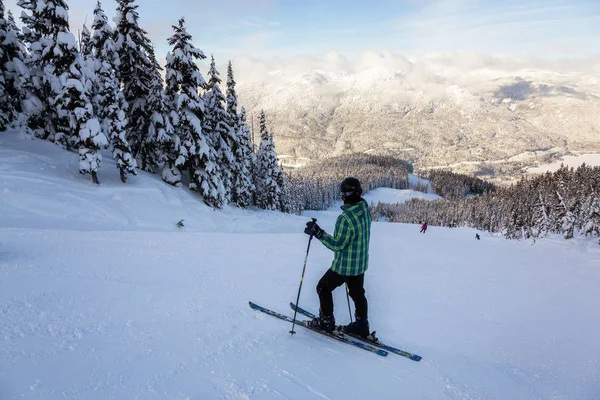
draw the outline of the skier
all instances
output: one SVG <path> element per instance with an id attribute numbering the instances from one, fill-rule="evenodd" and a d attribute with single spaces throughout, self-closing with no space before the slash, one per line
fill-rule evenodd
<path id="1" fill-rule="evenodd" d="M 477 232 L 475 236 L 476 240 L 480 240 L 480 236 Z"/>
<path id="2" fill-rule="evenodd" d="M 310 326 L 331 333 L 336 329 L 332 291 L 345 283 L 355 304 L 355 321 L 341 328 L 342 332 L 355 334 L 365 338 L 369 335 L 368 307 L 364 289 L 364 274 L 368 267 L 371 218 L 367 202 L 361 197 L 362 189 L 359 180 L 353 177 L 347 177 L 341 184 L 341 196 L 344 202 L 341 213 L 337 218 L 333 235 L 324 232 L 316 222 L 311 221 L 306 224 L 305 233 L 313 236 L 319 240 L 328 248 L 334 252 L 334 259 L 331 266 L 320 280 L 316 288 L 320 302 L 319 317 L 307 322 Z"/>
<path id="3" fill-rule="evenodd" d="M 426 222 L 422 225 L 420 233 L 425 233 L 427 229 L 427 222 Z"/>

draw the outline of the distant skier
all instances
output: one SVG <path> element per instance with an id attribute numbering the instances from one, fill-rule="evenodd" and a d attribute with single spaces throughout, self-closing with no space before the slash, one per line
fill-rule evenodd
<path id="1" fill-rule="evenodd" d="M 476 233 L 475 238 L 478 240 L 480 240 L 480 237 L 478 233 Z"/>
<path id="2" fill-rule="evenodd" d="M 427 229 L 428 226 L 426 221 L 421 227 L 421 229 L 420 233 L 425 233 Z"/>
<path id="3" fill-rule="evenodd" d="M 334 259 L 331 266 L 320 280 L 316 288 L 320 302 L 319 317 L 309 321 L 309 326 L 330 332 L 336 330 L 332 291 L 345 283 L 355 304 L 355 321 L 342 327 L 342 332 L 355 334 L 365 338 L 369 335 L 368 306 L 364 288 L 364 274 L 368 267 L 371 218 L 367 202 L 361 197 L 362 189 L 359 180 L 353 177 L 348 177 L 340 184 L 341 196 L 344 202 L 341 213 L 336 220 L 335 229 L 333 236 L 326 233 L 315 222 L 311 221 L 306 224 L 305 233 L 318 239 L 328 248 L 334 252 Z"/>

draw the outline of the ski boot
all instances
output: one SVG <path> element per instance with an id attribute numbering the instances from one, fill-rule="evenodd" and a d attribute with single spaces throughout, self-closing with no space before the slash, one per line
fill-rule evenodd
<path id="1" fill-rule="evenodd" d="M 333 333 L 336 327 L 335 324 L 335 320 L 333 316 L 324 316 L 320 315 L 320 316 L 311 320 L 307 322 L 307 325 L 314 329 L 322 330 L 328 333 Z"/>
<path id="2" fill-rule="evenodd" d="M 349 334 L 358 336 L 366 340 L 370 335 L 369 325 L 368 318 L 364 317 L 365 318 L 358 318 L 353 322 L 345 326 L 341 326 L 341 332 Z"/>

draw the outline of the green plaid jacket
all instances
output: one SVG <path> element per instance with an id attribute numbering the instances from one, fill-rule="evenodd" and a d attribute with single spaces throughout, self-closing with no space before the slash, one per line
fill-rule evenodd
<path id="1" fill-rule="evenodd" d="M 343 213 L 339 215 L 337 219 L 333 236 L 326 233 L 324 233 L 320 240 L 324 245 L 335 253 L 333 262 L 331 268 L 334 272 L 344 276 L 356 276 L 364 273 L 368 267 L 369 249 L 371 218 L 368 205 L 364 199 L 352 205 L 346 205 L 342 206 Z"/>

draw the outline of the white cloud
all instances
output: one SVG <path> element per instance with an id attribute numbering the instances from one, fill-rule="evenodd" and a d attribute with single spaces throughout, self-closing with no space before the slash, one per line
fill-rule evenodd
<path id="1" fill-rule="evenodd" d="M 474 53 L 433 53 L 422 56 L 407 57 L 387 51 L 381 52 L 368 51 L 353 59 L 347 58 L 336 52 L 330 52 L 321 57 L 297 57 L 289 59 L 276 58 L 264 61 L 245 56 L 239 56 L 232 59 L 237 82 L 250 87 L 263 87 L 266 92 L 275 93 L 280 90 L 293 90 L 289 85 L 306 87 L 306 95 L 325 96 L 346 96 L 352 92 L 365 98 L 387 98 L 396 101 L 408 98 L 419 98 L 425 102 L 451 96 L 471 96 L 477 102 L 477 93 L 494 93 L 501 85 L 510 85 L 520 80 L 531 80 L 539 84 L 544 84 L 600 97 L 600 54 L 593 57 L 574 59 L 550 60 L 535 58 L 522 58 Z"/>

